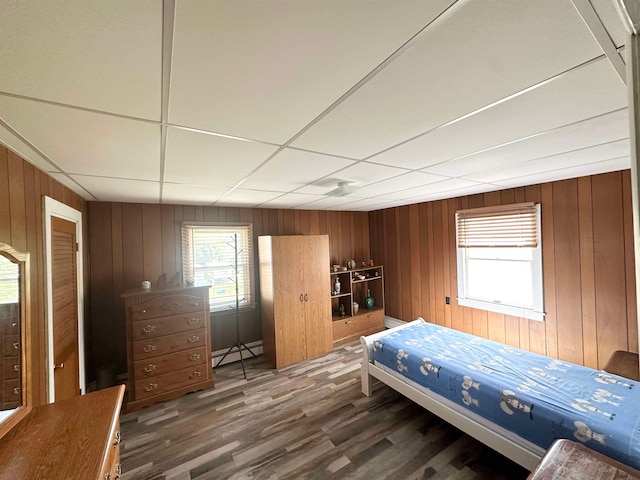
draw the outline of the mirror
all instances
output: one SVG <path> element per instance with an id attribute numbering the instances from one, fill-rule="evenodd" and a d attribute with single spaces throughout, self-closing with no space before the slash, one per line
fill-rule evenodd
<path id="1" fill-rule="evenodd" d="M 30 406 L 30 392 L 27 386 L 30 375 L 26 367 L 27 362 L 26 347 L 27 332 L 29 328 L 28 319 L 29 308 L 28 291 L 29 254 L 19 252 L 8 245 L 0 243 L 0 418 L 0 422 L 9 423 L 14 420 L 21 408 Z"/>

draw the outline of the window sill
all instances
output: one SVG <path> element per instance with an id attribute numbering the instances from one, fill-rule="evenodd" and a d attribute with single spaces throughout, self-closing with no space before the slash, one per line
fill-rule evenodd
<path id="1" fill-rule="evenodd" d="M 458 298 L 458 305 L 504 314 L 539 321 L 544 321 L 545 312 L 539 312 L 527 309 L 505 305 L 486 302 L 472 299 Z"/>

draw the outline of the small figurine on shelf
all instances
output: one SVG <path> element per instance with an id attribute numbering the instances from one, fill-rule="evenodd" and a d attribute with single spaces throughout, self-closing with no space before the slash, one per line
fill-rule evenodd
<path id="1" fill-rule="evenodd" d="M 340 294 L 341 286 L 341 284 L 337 275 L 335 281 L 334 286 L 334 290 L 336 295 Z"/>
<path id="2" fill-rule="evenodd" d="M 345 309 L 343 304 L 340 304 L 339 309 L 339 313 L 341 317 L 345 317 L 346 316 Z"/>

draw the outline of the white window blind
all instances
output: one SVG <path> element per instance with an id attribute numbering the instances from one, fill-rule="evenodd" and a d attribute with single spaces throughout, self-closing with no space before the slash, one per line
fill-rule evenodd
<path id="1" fill-rule="evenodd" d="M 534 203 L 523 203 L 517 204 L 458 211 L 456 215 L 457 229 L 457 245 L 462 248 L 475 247 L 536 247 L 538 240 L 537 223 L 537 210 Z"/>
<path id="2" fill-rule="evenodd" d="M 254 286 L 253 237 L 251 224 L 182 223 L 183 278 L 187 282 L 192 282 L 196 285 L 210 284 L 210 303 L 212 311 L 227 310 L 236 306 L 236 300 L 240 309 L 255 306 Z"/>

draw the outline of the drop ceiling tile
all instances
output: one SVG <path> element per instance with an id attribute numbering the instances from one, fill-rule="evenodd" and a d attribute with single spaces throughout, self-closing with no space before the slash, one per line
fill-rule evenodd
<path id="1" fill-rule="evenodd" d="M 482 182 L 499 184 L 506 179 L 539 173 L 555 171 L 571 167 L 576 167 L 606 160 L 628 156 L 630 152 L 630 146 L 629 139 L 608 143 L 536 159 L 516 163 L 510 166 L 505 165 L 499 168 L 479 172 L 463 177 L 470 180 Z"/>
<path id="2" fill-rule="evenodd" d="M 115 177 L 142 180 L 159 180 L 160 164 L 160 127 L 154 124 L 64 107 L 8 97 L 0 97 L 0 116 L 4 119 L 21 135 L 30 141 L 63 171 L 72 174 Z"/>
<path id="3" fill-rule="evenodd" d="M 604 161 L 557 170 L 538 173 L 537 174 L 524 176 L 513 178 L 499 182 L 499 185 L 503 187 L 515 187 L 542 183 L 580 177 L 627 169 L 631 166 L 629 157 L 622 157 L 622 158 L 606 160 Z"/>
<path id="4" fill-rule="evenodd" d="M 320 193 L 325 194 L 338 187 L 338 182 L 346 182 L 355 187 L 362 187 L 377 182 L 408 173 L 408 170 L 369 163 L 367 162 L 358 162 L 333 174 L 331 179 L 325 179 L 317 185 L 310 185 L 298 190 L 299 193 Z M 331 183 L 332 178 L 336 183 Z"/>
<path id="5" fill-rule="evenodd" d="M 171 127 L 167 130 L 167 144 L 165 158 L 164 180 L 168 182 L 221 187 L 234 187 L 243 179 L 276 151 L 277 147 L 272 145 L 213 135 Z"/>
<path id="6" fill-rule="evenodd" d="M 382 200 L 403 200 L 425 195 L 442 194 L 442 198 L 447 198 L 454 195 L 449 195 L 449 192 L 465 188 L 476 187 L 479 183 L 463 179 L 454 178 L 439 182 L 412 188 L 376 197 Z"/>
<path id="7" fill-rule="evenodd" d="M 0 19 L 0 30 L 2 34 L 2 54 L 0 58 L 0 91 L 147 119 L 160 120 L 162 64 L 162 2 L 119 0 L 88 2 L 84 0 L 66 0 L 62 2 L 53 2 L 49 0 L 3 1 Z"/>
<path id="8" fill-rule="evenodd" d="M 309 152 L 286 148 L 252 174 L 242 185 L 242 188 L 278 191 L 285 192 L 295 190 L 355 163 L 355 161 Z"/>
<path id="9" fill-rule="evenodd" d="M 411 168 L 422 168 L 513 141 L 586 119 L 624 108 L 627 104 L 626 88 L 607 60 L 604 58 L 571 71 L 539 87 L 457 122 L 435 130 L 414 140 L 372 157 L 369 161 Z M 627 115 L 626 111 L 611 115 L 615 126 L 606 125 L 607 119 L 597 124 L 599 128 L 605 128 L 609 133 L 614 127 L 618 132 L 614 138 L 621 138 L 628 134 L 628 121 L 620 123 L 619 119 Z M 445 174 L 435 166 L 424 171 Z"/>
<path id="10" fill-rule="evenodd" d="M 260 207 L 267 208 L 293 208 L 303 206 L 311 202 L 325 198 L 324 196 L 318 195 L 295 193 L 287 193 L 264 203 L 260 205 Z"/>
<path id="11" fill-rule="evenodd" d="M 227 192 L 229 188 L 209 187 L 198 185 L 192 185 L 168 183 L 163 183 L 162 198 L 162 203 L 167 204 L 207 205 L 211 205 Z"/>
<path id="12" fill-rule="evenodd" d="M 356 158 L 364 158 L 533 85 L 598 56 L 602 51 L 569 1 L 546 0 L 529 2 L 459 2 L 427 29 L 426 34 L 394 62 L 293 142 L 294 146 Z"/>
<path id="13" fill-rule="evenodd" d="M 238 188 L 230 192 L 223 197 L 220 198 L 216 204 L 216 206 L 231 206 L 256 207 L 283 194 L 280 192 L 274 192 L 254 190 L 250 190 Z"/>
<path id="14" fill-rule="evenodd" d="M 0 120 L 0 143 L 41 170 L 47 172 L 58 172 L 61 171 L 44 158 L 29 145 L 27 145 L 24 141 L 2 125 Z M 0 102 L 0 109 L 1 107 L 1 100 Z"/>
<path id="15" fill-rule="evenodd" d="M 67 187 L 84 199 L 88 201 L 93 201 L 98 199 L 88 191 L 74 179 L 70 177 L 65 174 L 56 172 L 48 172 L 49 177 L 50 176 L 63 185 Z"/>
<path id="16" fill-rule="evenodd" d="M 355 192 L 358 196 L 367 197 L 378 196 L 408 189 L 446 180 L 448 177 L 437 175 L 428 174 L 420 172 L 410 172 L 392 178 L 387 180 L 383 180 L 364 187 L 358 188 Z"/>
<path id="17" fill-rule="evenodd" d="M 172 83 L 170 103 L 170 121 L 175 124 L 186 125 L 215 132 L 280 143 L 289 139 L 365 76 L 447 7 L 453 0 L 389 2 L 385 0 L 373 0 L 366 2 L 345 2 L 341 0 L 264 2 L 253 1 L 218 0 L 214 2 L 176 2 L 172 64 Z"/>
<path id="18" fill-rule="evenodd" d="M 144 203 L 159 203 L 159 182 L 122 179 L 109 178 L 107 177 L 76 175 L 70 175 L 71 178 L 77 182 L 90 193 L 99 201 L 123 202 Z"/>
<path id="19" fill-rule="evenodd" d="M 616 2 L 608 0 L 589 0 L 602 22 L 605 28 L 617 47 L 624 45 L 626 41 L 627 35 L 626 29 L 618 12 L 616 6 Z"/>
<path id="20" fill-rule="evenodd" d="M 307 203 L 300 205 L 295 208 L 309 210 L 322 210 L 326 209 L 331 210 L 351 210 L 351 205 L 360 199 L 351 195 L 340 197 L 326 197 Z"/>

